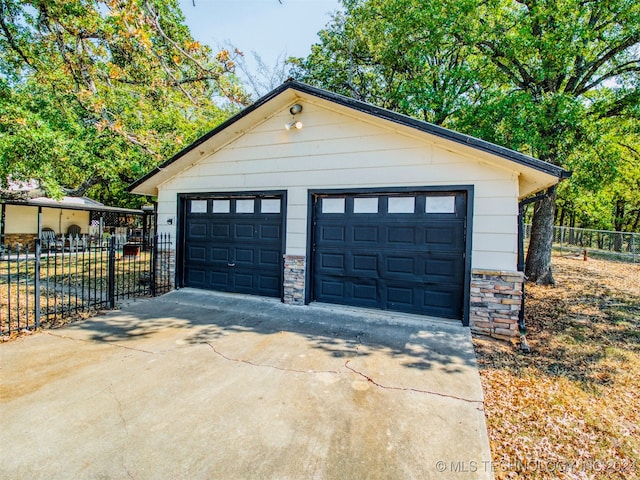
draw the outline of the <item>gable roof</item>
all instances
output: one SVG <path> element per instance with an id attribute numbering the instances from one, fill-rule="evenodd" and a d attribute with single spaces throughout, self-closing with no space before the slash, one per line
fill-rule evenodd
<path id="1" fill-rule="evenodd" d="M 190 164 L 199 158 L 194 154 L 206 141 L 218 136 L 221 145 L 226 144 L 241 135 L 256 122 L 263 119 L 268 115 L 253 117 L 266 108 L 270 111 L 286 108 L 294 101 L 302 97 L 314 97 L 354 111 L 358 112 L 420 132 L 435 136 L 446 141 L 505 160 L 516 170 L 526 169 L 536 171 L 551 177 L 544 186 L 525 192 L 526 196 L 572 175 L 560 167 L 510 149 L 467 135 L 348 97 L 334 93 L 293 80 L 288 80 L 279 86 L 189 145 L 169 159 L 130 185 L 128 191 L 141 194 L 154 195 L 157 186 L 179 172 L 184 166 L 179 163 L 184 159 Z"/>

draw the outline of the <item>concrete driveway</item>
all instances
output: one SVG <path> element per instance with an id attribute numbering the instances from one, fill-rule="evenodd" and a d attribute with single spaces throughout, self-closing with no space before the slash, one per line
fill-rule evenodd
<path id="1" fill-rule="evenodd" d="M 489 448 L 483 413 L 483 397 L 469 331 L 453 322 L 428 320 L 424 317 L 321 306 L 300 307 L 284 305 L 274 300 L 183 289 L 56 330 L 36 334 L 0 346 L 0 478 L 9 479 L 407 479 L 492 478 Z"/>

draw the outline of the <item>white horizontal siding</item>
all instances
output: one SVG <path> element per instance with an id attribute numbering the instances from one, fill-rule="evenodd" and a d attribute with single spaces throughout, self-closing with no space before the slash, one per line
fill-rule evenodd
<path id="1" fill-rule="evenodd" d="M 505 225 L 510 225 L 513 221 L 517 220 L 517 216 L 509 215 L 488 215 L 476 215 L 474 221 L 473 228 L 474 234 L 491 234 L 505 230 Z"/>
<path id="2" fill-rule="evenodd" d="M 491 252 L 497 254 L 504 252 L 505 253 L 515 254 L 517 251 L 517 234 L 508 234 L 482 233 L 474 232 L 473 241 L 474 252 Z M 493 268 L 495 267 L 481 266 L 477 263 L 473 268 Z"/>
<path id="3" fill-rule="evenodd" d="M 307 237 L 308 189 L 367 188 L 374 187 L 475 185 L 472 268 L 515 270 L 515 252 L 517 225 L 517 176 L 513 171 L 491 166 L 427 142 L 311 105 L 304 105 L 303 113 L 295 117 L 305 124 L 302 130 L 285 131 L 284 126 L 291 118 L 287 111 L 275 116 L 212 155 L 208 156 L 159 187 L 158 207 L 159 217 L 159 230 L 175 234 L 176 199 L 178 193 L 201 192 L 288 190 L 286 252 L 295 255 L 306 255 Z M 174 225 L 167 225 L 167 218 L 174 219 Z"/>

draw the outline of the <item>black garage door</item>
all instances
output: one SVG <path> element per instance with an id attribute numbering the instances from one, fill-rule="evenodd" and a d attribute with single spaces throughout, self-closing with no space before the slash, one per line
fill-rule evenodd
<path id="1" fill-rule="evenodd" d="M 409 193 L 314 195 L 313 279 L 313 298 L 317 301 L 408 312 L 462 320 L 465 262 L 466 192 Z"/>
<path id="2" fill-rule="evenodd" d="M 215 290 L 277 297 L 281 296 L 283 280 L 282 256 L 283 252 L 283 196 L 214 196 L 185 199 L 184 241 L 183 258 L 184 286 Z"/>

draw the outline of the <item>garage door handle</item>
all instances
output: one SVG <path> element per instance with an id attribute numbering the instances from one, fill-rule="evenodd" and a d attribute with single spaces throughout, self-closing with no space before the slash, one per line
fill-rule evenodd
<path id="1" fill-rule="evenodd" d="M 229 268 L 230 267 L 234 267 L 235 265 L 235 263 L 228 263 Z"/>

